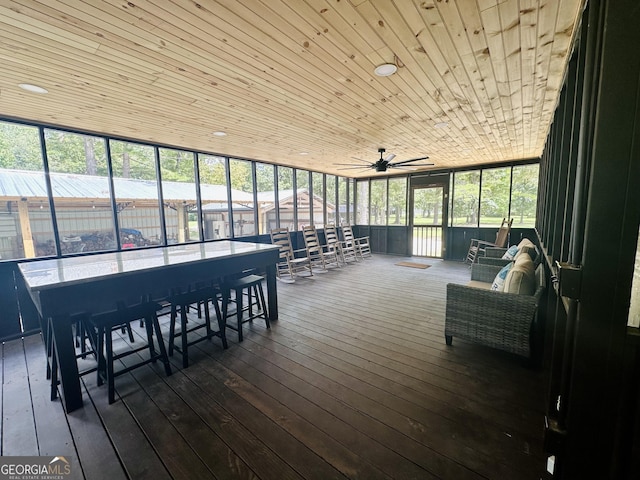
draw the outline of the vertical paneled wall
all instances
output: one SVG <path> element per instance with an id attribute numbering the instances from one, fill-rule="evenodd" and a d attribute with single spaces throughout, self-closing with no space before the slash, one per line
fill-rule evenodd
<path id="1" fill-rule="evenodd" d="M 578 478 L 625 479 L 638 478 L 640 442 L 639 413 L 640 360 L 638 332 L 627 327 L 630 292 L 640 221 L 640 141 L 640 58 L 637 53 L 640 46 L 640 10 L 635 0 L 590 0 L 587 6 L 540 166 L 538 214 L 536 226 L 550 273 L 559 280 L 549 294 L 548 317 L 551 322 L 548 336 L 550 377 L 545 438 L 546 452 L 554 459 L 553 478 L 572 479 Z"/>

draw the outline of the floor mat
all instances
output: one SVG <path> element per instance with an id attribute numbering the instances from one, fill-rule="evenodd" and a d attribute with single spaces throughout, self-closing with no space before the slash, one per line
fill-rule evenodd
<path id="1" fill-rule="evenodd" d="M 396 263 L 396 265 L 414 268 L 425 269 L 430 267 L 431 265 L 421 263 L 411 262 L 398 262 L 400 263 Z"/>

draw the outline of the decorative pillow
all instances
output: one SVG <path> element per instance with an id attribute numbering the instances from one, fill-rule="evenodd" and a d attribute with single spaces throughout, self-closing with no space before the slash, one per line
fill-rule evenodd
<path id="1" fill-rule="evenodd" d="M 535 248 L 535 244 L 532 241 L 525 237 L 526 238 L 522 238 L 522 239 L 518 245 L 518 248 L 527 247 Z"/>
<path id="2" fill-rule="evenodd" d="M 504 282 L 503 289 L 504 292 L 528 295 L 533 295 L 535 292 L 536 284 L 534 264 L 529 255 L 520 255 L 516 260 L 513 267 L 509 270 Z"/>
<path id="3" fill-rule="evenodd" d="M 525 245 L 521 247 L 520 247 L 518 252 L 514 258 L 514 260 L 518 258 L 519 256 L 527 254 L 534 261 L 537 256 L 537 252 L 534 246 Z"/>
<path id="4" fill-rule="evenodd" d="M 511 245 L 503 255 L 501 258 L 504 259 L 513 260 L 518 252 L 519 250 L 518 246 L 516 245 Z"/>
<path id="5" fill-rule="evenodd" d="M 499 271 L 494 280 L 491 287 L 491 290 L 500 292 L 504 290 L 504 286 L 507 275 L 514 265 L 514 262 L 510 262 L 506 265 Z"/>

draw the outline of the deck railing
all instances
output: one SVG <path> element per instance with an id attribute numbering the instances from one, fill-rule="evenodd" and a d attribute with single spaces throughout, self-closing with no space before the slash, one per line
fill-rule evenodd
<path id="1" fill-rule="evenodd" d="M 415 256 L 420 256 L 442 258 L 442 243 L 443 227 L 440 225 L 422 225 L 420 226 L 414 226 L 412 230 L 413 248 L 412 254 Z"/>

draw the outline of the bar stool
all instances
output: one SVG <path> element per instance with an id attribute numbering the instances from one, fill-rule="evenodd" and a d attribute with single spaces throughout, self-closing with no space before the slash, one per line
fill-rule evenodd
<path id="1" fill-rule="evenodd" d="M 225 323 L 218 304 L 218 299 L 220 295 L 220 290 L 214 286 L 198 288 L 184 293 L 174 293 L 170 298 L 171 309 L 170 318 L 169 346 L 168 353 L 172 356 L 175 349 L 182 354 L 183 367 L 187 368 L 189 364 L 188 353 L 188 347 L 216 336 L 220 338 L 224 349 L 228 348 L 225 327 Z M 205 319 L 203 323 L 198 322 L 192 327 L 187 326 L 188 320 L 187 315 L 189 307 L 193 304 L 197 305 L 199 311 L 202 306 L 204 310 Z M 213 303 L 218 323 L 218 330 L 214 331 L 211 326 L 209 302 Z M 190 341 L 188 337 L 189 333 L 204 328 L 206 333 L 199 337 L 192 336 Z M 180 316 L 180 330 L 176 332 L 176 324 L 178 312 Z M 181 340 L 180 346 L 175 346 L 175 339 L 179 336 Z"/>
<path id="2" fill-rule="evenodd" d="M 242 343 L 243 339 L 242 325 L 256 318 L 265 318 L 266 328 L 270 329 L 270 324 L 267 306 L 265 300 L 262 284 L 264 277 L 253 274 L 235 279 L 228 280 L 224 285 L 223 300 L 223 318 L 225 325 L 229 328 L 238 332 L 238 341 Z M 228 312 L 228 305 L 230 302 L 230 292 L 235 291 L 236 312 L 230 315 Z M 236 326 L 228 323 L 228 317 L 235 315 L 237 320 Z M 243 298 L 246 294 L 248 301 L 245 307 Z M 248 318 L 243 318 L 243 312 L 248 312 Z"/>
<path id="3" fill-rule="evenodd" d="M 157 302 L 143 301 L 137 305 L 127 306 L 122 302 L 118 302 L 116 310 L 91 316 L 90 321 L 97 333 L 98 371 L 98 385 L 102 385 L 105 379 L 108 386 L 108 393 L 109 405 L 115 401 L 115 391 L 114 378 L 141 366 L 161 360 L 167 376 L 171 375 L 171 370 L 158 319 L 157 312 L 163 308 Z M 138 319 L 144 319 L 144 324 L 147 336 L 146 344 L 117 354 L 113 353 L 113 332 Z M 149 353 L 149 358 L 143 359 L 116 371 L 113 364 L 118 360 L 147 349 Z M 154 332 L 158 343 L 158 352 L 156 352 L 154 342 Z M 102 354 L 106 351 L 106 357 Z"/>

